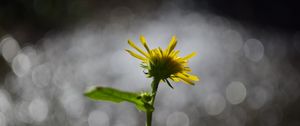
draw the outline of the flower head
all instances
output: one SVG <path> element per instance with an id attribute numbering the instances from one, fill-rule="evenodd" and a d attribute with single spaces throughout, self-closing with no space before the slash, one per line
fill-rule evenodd
<path id="1" fill-rule="evenodd" d="M 141 66 L 147 70 L 146 74 L 147 74 L 148 77 L 153 77 L 169 83 L 168 78 L 176 82 L 180 81 L 180 80 L 188 84 L 194 85 L 194 81 L 198 81 L 199 80 L 197 76 L 188 73 L 192 71 L 191 70 L 188 66 L 188 60 L 197 54 L 194 52 L 184 57 L 180 57 L 178 56 L 179 52 L 179 50 L 174 50 L 176 46 L 177 43 L 176 36 L 173 36 L 167 48 L 163 50 L 161 47 L 150 49 L 144 36 L 140 36 L 140 40 L 143 46 L 145 47 L 146 51 L 145 51 L 138 47 L 135 43 L 130 40 L 128 40 L 129 45 L 141 54 L 138 54 L 130 50 L 126 50 L 129 54 L 136 58 L 141 60 L 142 62 Z"/>

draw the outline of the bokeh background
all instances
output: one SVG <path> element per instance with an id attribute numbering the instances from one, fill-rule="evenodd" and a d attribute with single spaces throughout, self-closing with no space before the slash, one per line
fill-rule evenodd
<path id="1" fill-rule="evenodd" d="M 113 0 L 109 1 L 91 0 L 0 0 L 0 6 L 0 85 L 0 126 L 144 126 L 145 117 L 144 113 L 138 111 L 129 103 L 116 104 L 104 102 L 94 102 L 85 98 L 82 94 L 88 87 L 95 85 L 109 86 L 130 91 L 149 91 L 151 79 L 147 79 L 139 65 L 139 61 L 128 55 L 123 49 L 129 48 L 126 40 L 131 39 L 138 44 L 139 35 L 144 35 L 152 48 L 159 46 L 166 47 L 172 35 L 176 35 L 179 41 L 177 49 L 181 50 L 181 57 L 194 51 L 199 54 L 189 62 L 194 74 L 202 78 L 194 87 L 180 83 L 174 83 L 174 90 L 162 83 L 159 88 L 153 122 L 155 126 L 300 126 L 300 92 L 299 56 L 300 50 L 300 10 L 297 2 L 273 0 L 194 0 L 126 0 Z"/>

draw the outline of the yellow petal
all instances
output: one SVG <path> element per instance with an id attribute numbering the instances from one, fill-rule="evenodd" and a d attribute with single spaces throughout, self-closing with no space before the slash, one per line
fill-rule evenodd
<path id="1" fill-rule="evenodd" d="M 147 57 L 148 57 L 148 54 L 144 52 L 144 51 L 134 44 L 135 43 L 130 40 L 128 40 L 128 44 L 142 54 Z"/>
<path id="2" fill-rule="evenodd" d="M 150 57 L 154 56 L 155 54 L 155 49 L 150 50 L 150 54 L 149 52 Z"/>
<path id="3" fill-rule="evenodd" d="M 174 51 L 173 50 L 170 54 L 171 57 L 174 57 L 178 55 L 180 51 L 178 50 Z"/>
<path id="4" fill-rule="evenodd" d="M 189 74 L 186 72 L 182 72 L 182 76 L 183 75 L 193 81 L 199 81 L 199 80 L 198 76 L 190 74 Z"/>
<path id="5" fill-rule="evenodd" d="M 165 56 L 165 54 L 161 47 L 158 48 L 160 53 L 161 53 L 162 56 Z"/>
<path id="6" fill-rule="evenodd" d="M 155 53 L 155 55 L 159 55 L 157 56 L 162 57 L 162 53 L 160 52 L 159 48 L 157 48 L 153 50 Z"/>
<path id="7" fill-rule="evenodd" d="M 191 68 L 187 67 L 184 67 L 184 71 L 187 72 L 192 72 Z"/>
<path id="8" fill-rule="evenodd" d="M 197 54 L 194 52 L 182 58 L 183 60 L 187 60 L 195 56 Z"/>
<path id="9" fill-rule="evenodd" d="M 174 76 L 171 76 L 170 79 L 175 82 L 179 82 L 180 80 L 180 79 Z"/>
<path id="10" fill-rule="evenodd" d="M 142 56 L 135 53 L 131 51 L 126 49 L 127 52 L 134 57 L 144 61 L 147 59 Z"/>
<path id="11" fill-rule="evenodd" d="M 199 80 L 198 76 L 193 75 L 189 74 L 188 77 L 190 79 L 194 81 L 199 81 Z"/>
<path id="12" fill-rule="evenodd" d="M 176 36 L 173 36 L 171 40 L 167 49 L 166 50 L 166 51 L 169 55 L 170 51 L 171 53 L 172 51 L 176 46 L 177 43 Z"/>
<path id="13" fill-rule="evenodd" d="M 182 80 L 184 80 L 182 81 L 188 84 L 193 85 L 194 85 L 194 82 L 187 77 L 180 73 L 176 74 L 176 76 Z"/>
<path id="14" fill-rule="evenodd" d="M 143 45 L 146 49 L 149 54 L 150 50 L 148 46 L 147 42 L 144 36 L 142 34 L 140 37 L 140 40 Z"/>

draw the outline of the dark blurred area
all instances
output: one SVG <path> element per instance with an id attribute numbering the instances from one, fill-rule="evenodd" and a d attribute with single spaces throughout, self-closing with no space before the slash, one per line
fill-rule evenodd
<path id="1" fill-rule="evenodd" d="M 106 1 L 96 0 L 2 0 L 0 3 L 0 33 L 1 35 L 9 33 L 22 42 L 27 42 L 34 43 L 46 33 L 50 31 L 59 31 L 71 26 L 87 18 L 90 18 L 95 15 L 101 19 L 99 20 L 106 20 L 101 18 L 101 17 L 110 13 L 109 10 L 116 7 L 125 6 L 138 12 L 146 11 L 150 11 L 156 7 L 159 2 L 150 0 L 142 1 L 131 0 L 127 1 L 119 0 Z"/>
<path id="2" fill-rule="evenodd" d="M 109 10 L 113 8 L 125 6 L 131 9 L 135 13 L 142 15 L 156 11 L 163 4 L 171 1 L 155 0 L 145 0 L 141 1 L 137 0 L 55 0 L 0 0 L 0 36 L 8 34 L 12 35 L 21 45 L 32 44 L 37 44 L 43 36 L 50 32 L 61 32 L 70 29 L 74 26 L 89 19 L 96 18 L 105 22 L 106 20 L 101 18 L 110 13 Z M 182 9 L 196 11 L 200 12 L 207 11 L 214 14 L 240 22 L 243 25 L 252 26 L 258 29 L 279 33 L 291 39 L 286 39 L 285 44 L 288 50 L 286 59 L 300 72 L 300 60 L 299 52 L 294 48 L 293 37 L 296 33 L 300 31 L 300 6 L 299 2 L 286 0 L 233 0 L 187 0 L 189 1 L 179 0 L 173 3 L 180 5 L 183 5 Z M 292 121 L 300 120 L 300 99 L 298 98 L 295 103 L 292 103 L 284 109 L 283 119 L 281 123 L 283 125 Z M 10 69 L 8 63 L 1 57 L 0 60 L 0 76 L 1 82 Z"/>
<path id="3" fill-rule="evenodd" d="M 242 0 L 244 1 L 236 0 L 208 0 L 206 1 L 209 5 L 211 10 L 217 14 L 223 16 L 232 18 L 241 22 L 249 23 L 255 25 L 259 27 L 290 32 L 297 32 L 300 28 L 300 16 L 299 14 L 300 10 L 298 1 L 288 0 Z M 197 4 L 202 4 L 198 0 Z"/>
<path id="4" fill-rule="evenodd" d="M 141 1 L 133 0 L 113 0 L 109 1 L 95 0 L 1 0 L 0 5 L 0 30 L 2 35 L 7 33 L 12 34 L 23 42 L 27 42 L 34 43 L 47 32 L 66 28 L 66 27 L 71 26 L 87 18 L 90 18 L 95 15 L 100 17 L 109 13 L 108 9 L 125 6 L 131 9 L 136 13 L 154 12 L 162 4 L 168 2 L 172 2 L 174 1 L 152 0 L 145 0 Z M 254 26 L 271 30 L 276 30 L 290 33 L 297 32 L 300 28 L 300 16 L 299 14 L 300 10 L 298 1 L 270 0 L 206 0 L 179 0 L 174 2 L 174 3 L 186 10 L 200 11 L 208 11 L 218 15 L 233 19 L 244 24 L 249 24 Z"/>
<path id="5" fill-rule="evenodd" d="M 41 38 L 45 35 L 50 32 L 54 34 L 65 31 L 67 31 L 77 24 L 86 20 L 95 18 L 101 22 L 105 22 L 105 17 L 110 14 L 110 10 L 113 8 L 125 6 L 137 12 L 142 13 L 150 12 L 158 7 L 161 2 L 158 0 L 147 0 L 143 1 L 131 0 L 113 0 L 109 1 L 99 0 L 0 0 L 0 37 L 8 34 L 14 37 L 18 41 L 21 46 L 38 43 Z M 8 65 L 1 56 L 0 69 L 0 74 L 3 78 L 9 70 Z"/>

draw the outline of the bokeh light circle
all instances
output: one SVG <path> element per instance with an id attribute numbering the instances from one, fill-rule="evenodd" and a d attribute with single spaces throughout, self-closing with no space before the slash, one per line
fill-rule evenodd
<path id="1" fill-rule="evenodd" d="M 25 75 L 30 71 L 31 67 L 31 62 L 28 56 L 24 54 L 21 53 L 19 54 L 13 59 L 12 64 L 12 68 L 14 72 L 17 76 L 21 77 Z"/>
<path id="2" fill-rule="evenodd" d="M 263 58 L 264 54 L 264 46 L 259 40 L 255 39 L 249 39 L 245 42 L 244 47 L 244 52 L 246 57 L 252 61 L 257 62 L 261 60 Z"/>
<path id="3" fill-rule="evenodd" d="M 226 106 L 226 102 L 223 96 L 219 94 L 211 94 L 205 99 L 204 103 L 205 102 L 204 104 L 205 110 L 207 113 L 207 114 L 212 115 L 217 115 L 221 113 L 222 113 Z"/>
<path id="4" fill-rule="evenodd" d="M 2 55 L 7 62 L 11 62 L 13 59 L 17 54 L 20 49 L 20 47 L 18 43 L 13 37 L 9 36 L 5 36 L 1 41 L 1 51 Z"/>
<path id="5" fill-rule="evenodd" d="M 166 126 L 189 126 L 189 118 L 185 113 L 181 112 L 174 112 L 170 114 L 167 119 Z"/>
<path id="6" fill-rule="evenodd" d="M 240 82 L 235 81 L 233 82 L 232 82 L 227 86 L 226 91 L 226 97 L 228 101 L 232 104 L 238 104 L 242 102 L 243 102 L 246 97 L 247 93 L 246 88 L 244 84 Z"/>
<path id="7" fill-rule="evenodd" d="M 47 102 L 43 99 L 39 98 L 34 99 L 29 105 L 28 108 L 29 115 L 33 120 L 37 122 L 41 122 L 45 120 L 47 118 L 49 109 Z"/>

